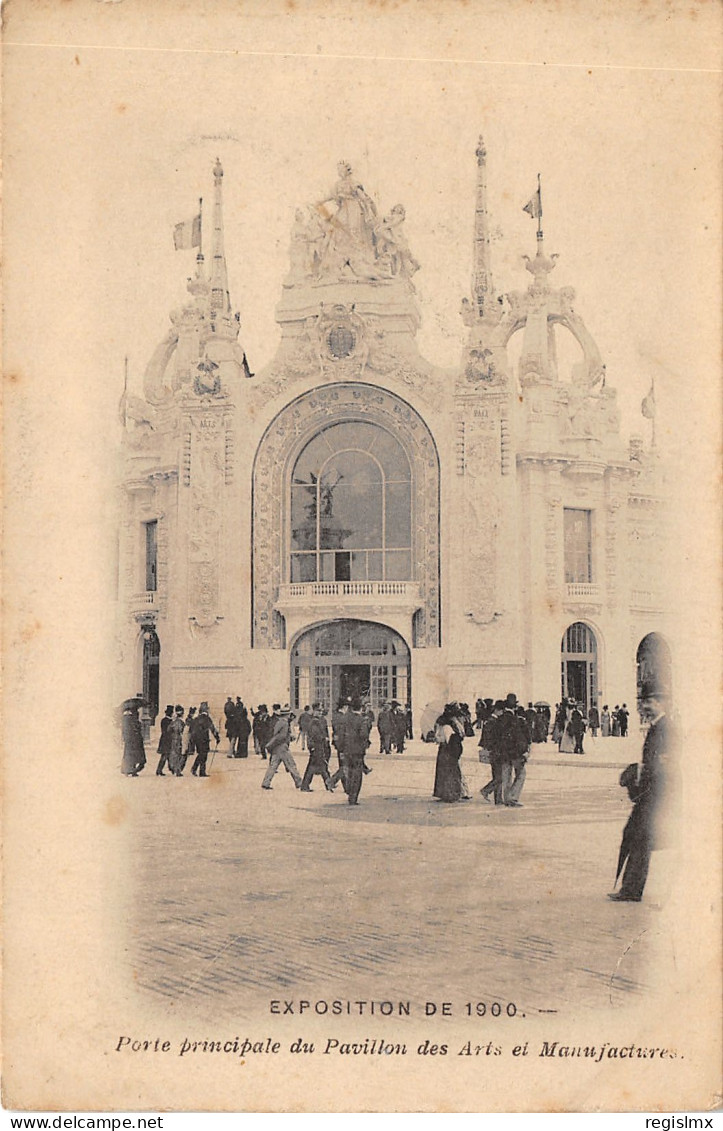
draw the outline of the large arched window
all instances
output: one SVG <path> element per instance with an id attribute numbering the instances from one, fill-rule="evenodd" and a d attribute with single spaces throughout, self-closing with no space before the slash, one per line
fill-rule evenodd
<path id="1" fill-rule="evenodd" d="M 292 471 L 290 489 L 290 581 L 412 580 L 412 489 L 410 463 L 401 445 L 389 431 L 365 421 L 347 421 L 332 425 L 317 434 L 300 453 Z"/>

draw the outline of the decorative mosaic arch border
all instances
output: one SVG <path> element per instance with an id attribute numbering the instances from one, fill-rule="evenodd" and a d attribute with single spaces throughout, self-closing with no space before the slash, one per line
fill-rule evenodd
<path id="1" fill-rule="evenodd" d="M 440 642 L 439 515 L 440 483 L 439 459 L 433 436 L 421 416 L 406 401 L 384 389 L 363 383 L 335 383 L 306 392 L 285 406 L 266 429 L 255 455 L 252 483 L 252 647 L 285 649 L 284 619 L 274 608 L 288 568 L 287 523 L 288 478 L 299 453 L 315 434 L 332 424 L 356 419 L 377 424 L 392 432 L 403 446 L 412 468 L 412 519 L 415 578 L 421 588 L 422 606 L 415 617 L 413 646 L 418 647 L 438 647 Z"/>

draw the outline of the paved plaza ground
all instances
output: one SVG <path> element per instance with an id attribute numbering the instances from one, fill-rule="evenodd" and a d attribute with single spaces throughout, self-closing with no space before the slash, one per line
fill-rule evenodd
<path id="1" fill-rule="evenodd" d="M 332 796 L 315 777 L 313 794 L 299 793 L 282 767 L 270 793 L 259 788 L 266 763 L 253 754 L 246 760 L 228 760 L 223 739 L 207 780 L 155 776 L 156 755 L 139 778 L 121 780 L 132 828 L 133 888 L 127 954 L 136 984 L 162 1003 L 191 1007 L 199 1016 L 250 1018 L 268 1012 L 271 999 L 354 999 L 422 1002 L 427 999 L 508 1003 L 524 1014 L 617 1006 L 651 993 L 650 968 L 665 877 L 657 853 L 643 904 L 613 904 L 605 896 L 612 887 L 620 836 L 630 805 L 618 782 L 620 768 L 639 755 L 640 735 L 624 739 L 587 739 L 585 756 L 561 756 L 551 744 L 533 747 L 521 809 L 497 808 L 484 802 L 478 790 L 489 778 L 489 767 L 477 761 L 477 740 L 467 740 L 462 765 L 474 799 L 449 806 L 431 799 L 436 748 L 414 740 L 402 756 L 371 756 L 358 807 L 349 807 L 340 786 Z M 301 771 L 307 759 L 296 743 L 292 748 Z"/>

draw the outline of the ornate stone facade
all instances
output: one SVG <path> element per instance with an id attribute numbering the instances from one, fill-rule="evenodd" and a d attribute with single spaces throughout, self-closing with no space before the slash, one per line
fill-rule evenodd
<path id="1" fill-rule="evenodd" d="M 198 253 L 186 304 L 171 313 L 171 324 L 142 376 L 143 397 L 126 389 L 121 407 L 124 436 L 124 515 L 119 546 L 121 696 L 142 687 L 143 633 L 154 632 L 160 646 L 161 702 L 209 700 L 216 709 L 229 692 L 251 702 L 294 699 L 293 648 L 314 627 L 341 620 L 378 631 L 394 630 L 408 650 L 405 685 L 416 716 L 429 700 L 504 694 L 555 702 L 566 689 L 561 643 L 571 625 L 585 624 L 596 644 L 596 669 L 582 690 L 614 701 L 635 700 L 635 649 L 647 633 L 665 631 L 665 613 L 651 561 L 663 553 L 660 460 L 639 440 L 623 441 L 616 395 L 600 351 L 582 320 L 572 286 L 551 287 L 565 260 L 547 253 L 538 224 L 536 255 L 522 259 L 531 278 L 527 289 L 498 292 L 493 282 L 486 198 L 486 149 L 480 140 L 477 152 L 472 288 L 463 300 L 459 365 L 446 372 L 422 357 L 415 340 L 420 320 L 413 283 L 420 267 L 404 235 L 405 210 L 397 203 L 381 209 L 343 161 L 331 189 L 295 212 L 288 267 L 276 313 L 281 338 L 272 361 L 254 377 L 239 340 L 240 320 L 229 299 L 223 238 L 221 165 L 215 165 L 210 269 Z M 291 474 L 301 451 L 326 428 L 347 422 L 372 423 L 399 443 L 410 468 L 410 561 L 390 580 L 385 571 L 296 584 L 291 577 Z M 555 344 L 557 334 L 573 335 L 582 355 L 569 373 L 562 372 Z M 569 547 L 566 532 L 571 511 L 590 543 Z M 327 670 L 325 695 L 336 684 Z M 522 344 L 514 364 L 512 339 Z"/>

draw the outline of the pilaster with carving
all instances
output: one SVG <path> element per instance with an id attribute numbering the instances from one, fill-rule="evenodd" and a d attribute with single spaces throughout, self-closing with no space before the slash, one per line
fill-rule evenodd
<path id="1" fill-rule="evenodd" d="M 232 422 L 230 405 L 215 403 L 207 399 L 198 405 L 188 406 L 184 415 L 183 476 L 187 530 L 187 617 L 192 630 L 209 630 L 223 618 L 225 603 L 222 552 L 228 480 L 228 446 Z"/>

